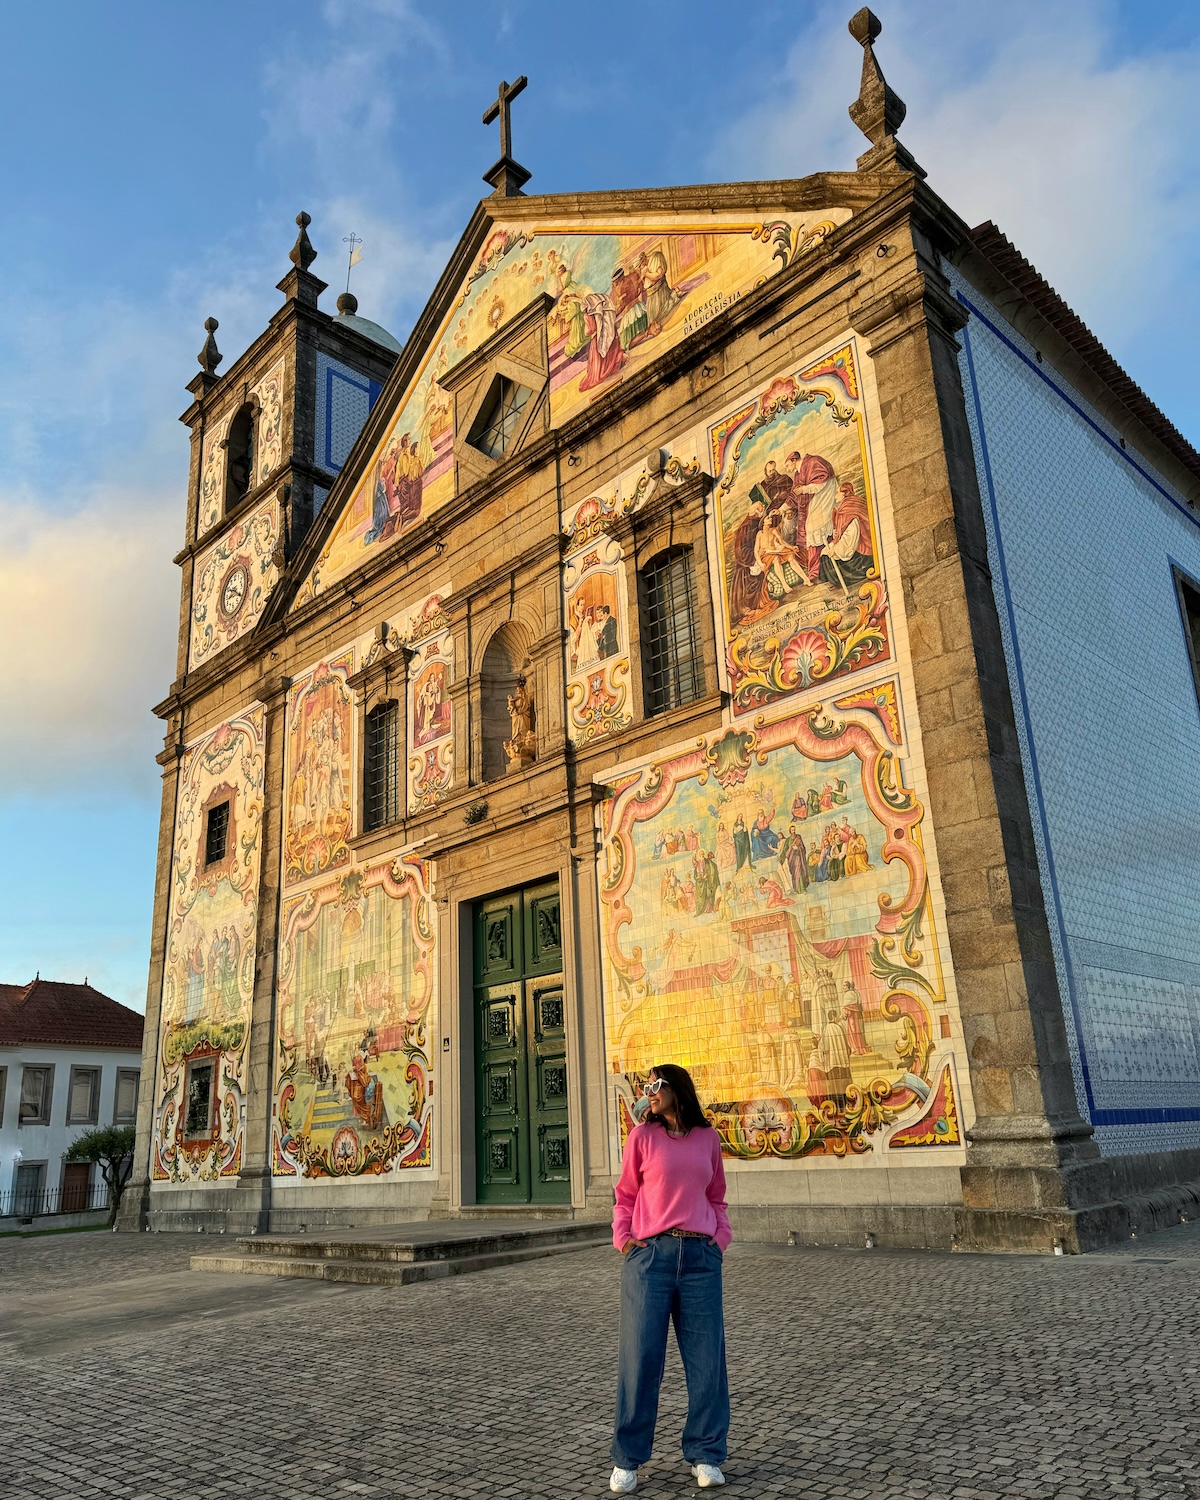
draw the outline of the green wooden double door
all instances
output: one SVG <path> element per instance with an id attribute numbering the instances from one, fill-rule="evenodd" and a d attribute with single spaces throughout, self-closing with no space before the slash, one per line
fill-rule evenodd
<path id="1" fill-rule="evenodd" d="M 475 1038 L 477 1147 L 477 1198 L 480 1203 L 561 1203 L 570 1202 L 570 1162 L 561 907 L 557 881 L 499 895 L 478 904 L 475 914 Z"/>

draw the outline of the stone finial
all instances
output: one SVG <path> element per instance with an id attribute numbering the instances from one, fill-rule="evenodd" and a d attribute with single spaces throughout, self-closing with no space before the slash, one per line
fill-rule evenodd
<path id="1" fill-rule="evenodd" d="M 859 96 L 849 108 L 850 118 L 875 147 L 881 147 L 894 137 L 906 115 L 906 106 L 887 83 L 873 51 L 873 44 L 882 31 L 881 22 L 868 7 L 862 7 L 849 21 L 848 28 L 851 34 L 863 47 L 864 55 Z"/>
<path id="2" fill-rule="evenodd" d="M 214 335 L 219 325 L 218 320 L 209 316 L 204 325 L 207 335 L 205 343 L 197 358 L 202 370 L 205 375 L 215 375 L 216 370 L 223 358 L 217 346 Z"/>
<path id="3" fill-rule="evenodd" d="M 356 297 L 347 291 L 338 296 L 336 305 L 339 314 L 350 316 L 356 315 L 358 308 L 358 302 Z"/>
<path id="4" fill-rule="evenodd" d="M 307 271 L 317 257 L 317 253 L 313 247 L 307 233 L 307 228 L 312 221 L 309 213 L 303 211 L 296 216 L 295 222 L 299 227 L 299 232 L 294 245 L 289 254 L 289 259 L 300 270 Z"/>

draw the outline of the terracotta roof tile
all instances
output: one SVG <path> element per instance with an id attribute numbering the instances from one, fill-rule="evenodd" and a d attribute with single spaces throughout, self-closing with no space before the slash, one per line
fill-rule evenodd
<path id="1" fill-rule="evenodd" d="M 39 978 L 25 986 L 0 983 L 0 1045 L 14 1046 L 29 1043 L 77 1045 L 141 1049 L 145 1018 L 87 985 L 43 981 Z"/>
<path id="2" fill-rule="evenodd" d="M 990 220 L 970 231 L 974 244 L 1000 274 L 1031 305 L 1119 399 L 1124 406 L 1179 462 L 1200 478 L 1200 454 L 1121 367 L 1054 289 Z"/>

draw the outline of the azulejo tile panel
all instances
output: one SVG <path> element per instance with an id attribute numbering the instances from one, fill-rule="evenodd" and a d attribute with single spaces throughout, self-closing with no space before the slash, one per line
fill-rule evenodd
<path id="1" fill-rule="evenodd" d="M 404 627 L 404 638 L 412 654 L 408 668 L 408 806 L 411 814 L 432 808 L 450 793 L 454 779 L 454 708 L 451 695 L 453 676 L 453 643 L 442 594 L 433 593 L 414 611 Z"/>
<path id="2" fill-rule="evenodd" d="M 435 914 L 427 889 L 427 868 L 419 859 L 395 857 L 353 869 L 285 900 L 282 913 L 272 1136 L 274 1173 L 278 1178 L 359 1179 L 432 1165 L 432 1065 L 429 1042 L 435 982 Z"/>
<path id="3" fill-rule="evenodd" d="M 723 673 L 735 718 L 745 718 L 819 684 L 888 662 L 893 653 L 866 413 L 853 339 L 804 366 L 775 377 L 708 425 L 708 456 L 714 478 L 716 539 L 726 651 Z"/>
<path id="4" fill-rule="evenodd" d="M 616 218 L 610 223 L 498 224 L 488 236 L 393 417 L 383 439 L 296 600 L 298 607 L 363 563 L 372 554 L 445 504 L 454 494 L 453 398 L 438 379 L 537 299 L 549 296 L 548 347 L 551 420 L 559 425 L 817 245 L 851 214 L 847 208 L 832 208 L 818 215 L 781 214 L 758 220 L 714 213 L 697 220 L 674 214 L 645 222 Z"/>
<path id="5" fill-rule="evenodd" d="M 279 497 L 271 496 L 198 555 L 195 565 L 189 653 L 189 668 L 198 667 L 254 628 L 279 578 L 277 554 L 281 522 Z"/>
<path id="6" fill-rule="evenodd" d="M 262 707 L 255 704 L 190 747 L 183 756 L 171 871 L 171 887 L 156 1079 L 152 1171 L 154 1181 L 182 1184 L 210 1183 L 239 1174 L 242 1159 L 249 1035 L 255 971 L 264 769 Z M 213 807 L 228 806 L 224 857 L 210 861 L 206 844 L 206 820 Z M 212 1082 L 206 1108 L 187 1095 L 191 1077 L 201 1063 Z"/>
<path id="7" fill-rule="evenodd" d="M 352 696 L 346 680 L 353 673 L 354 651 L 350 649 L 312 668 L 290 687 L 287 703 L 285 777 L 284 882 L 289 887 L 349 864 L 352 816 L 354 722 Z"/>
<path id="8" fill-rule="evenodd" d="M 1196 1028 L 1196 938 L 1200 916 L 1194 852 L 1200 845 L 1200 798 L 1191 769 L 1200 755 L 1200 717 L 1172 574 L 1172 562 L 1200 578 L 1200 528 L 1173 491 L 1066 382 L 1038 362 L 1034 351 L 956 271 L 951 281 L 971 312 L 960 360 L 988 531 L 990 558 L 1080 1108 L 1107 1152 L 1200 1146 L 1200 1050 Z"/>
<path id="9" fill-rule="evenodd" d="M 609 1064 L 616 1090 L 616 1125 L 622 1140 L 649 1069 L 658 1061 L 675 1061 L 689 1067 L 727 1155 L 746 1162 L 831 1156 L 848 1162 L 901 1149 L 940 1152 L 965 1143 L 965 1062 L 948 955 L 935 917 L 922 829 L 924 810 L 907 779 L 898 681 L 892 677 L 791 716 L 732 725 L 652 762 L 613 775 L 601 811 L 601 909 Z"/>

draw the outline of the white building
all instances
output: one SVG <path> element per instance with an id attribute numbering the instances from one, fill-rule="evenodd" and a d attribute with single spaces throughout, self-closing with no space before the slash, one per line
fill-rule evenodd
<path id="1" fill-rule="evenodd" d="M 89 987 L 38 979 L 25 986 L 0 984 L 0 1219 L 76 1213 L 105 1206 L 108 1197 L 98 1168 L 87 1164 L 63 1164 L 63 1154 L 81 1133 L 96 1126 L 134 1124 L 136 1114 L 144 1017 Z"/>

